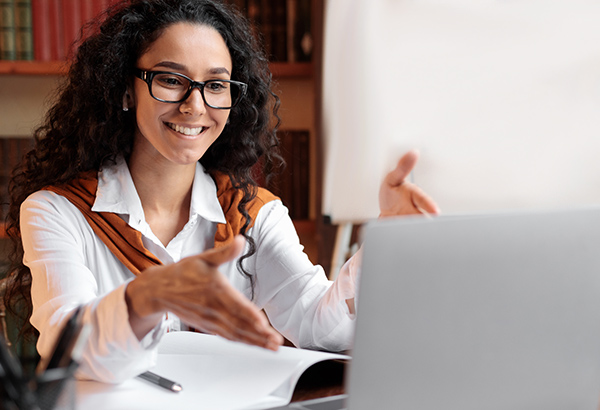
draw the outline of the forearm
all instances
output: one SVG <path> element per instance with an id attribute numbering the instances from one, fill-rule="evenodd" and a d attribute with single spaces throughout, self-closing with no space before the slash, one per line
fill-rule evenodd
<path id="1" fill-rule="evenodd" d="M 247 264 L 256 274 L 257 289 L 255 301 L 259 307 L 264 308 L 274 327 L 296 346 L 336 351 L 345 350 L 351 346 L 354 320 L 348 304 L 354 297 L 354 288 L 351 283 L 332 284 L 327 278 L 322 268 L 313 264 L 304 252 L 286 208 L 278 202 L 274 202 L 262 208 L 251 232 L 257 243 L 257 254 L 253 259 L 254 265 Z"/>
<path id="2" fill-rule="evenodd" d="M 354 316 L 348 305 L 354 298 L 354 288 L 350 282 L 341 279 L 346 279 L 347 275 L 340 274 L 336 282 L 328 281 L 320 266 L 312 266 L 309 270 L 298 276 L 295 281 L 288 283 L 286 287 L 281 289 L 276 295 L 265 307 L 266 311 L 274 326 L 289 340 L 299 347 L 333 351 L 341 351 L 351 348 L 354 328 Z"/>
<path id="3" fill-rule="evenodd" d="M 156 360 L 156 346 L 163 332 L 161 326 L 155 327 L 154 331 L 148 333 L 146 338 L 139 340 L 133 332 L 129 324 L 129 317 L 124 297 L 124 285 L 105 295 L 83 303 L 74 298 L 70 301 L 62 300 L 63 304 L 57 309 L 53 309 L 57 304 L 58 300 L 51 300 L 34 310 L 31 322 L 39 331 L 38 350 L 43 360 L 47 360 L 52 351 L 57 337 L 68 316 L 71 309 L 80 304 L 84 307 L 83 321 L 91 327 L 91 333 L 87 341 L 76 377 L 82 379 L 88 379 L 111 383 L 117 383 L 135 376 L 153 366 Z"/>

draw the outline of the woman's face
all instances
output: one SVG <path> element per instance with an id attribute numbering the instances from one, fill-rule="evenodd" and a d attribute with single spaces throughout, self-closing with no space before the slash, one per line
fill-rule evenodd
<path id="1" fill-rule="evenodd" d="M 134 149 L 135 154 L 140 154 L 139 149 L 150 159 L 158 161 L 166 160 L 181 165 L 197 162 L 221 133 L 225 126 L 230 110 L 213 109 L 205 105 L 199 89 L 194 89 L 186 101 L 179 103 L 168 103 L 157 101 L 150 95 L 147 84 L 139 78 L 135 78 L 131 105 L 135 106 L 137 125 Z M 138 60 L 137 68 L 148 71 L 168 71 L 182 74 L 196 81 L 204 81 L 216 79 L 230 80 L 232 69 L 232 60 L 225 42 L 219 33 L 211 27 L 189 23 L 177 23 L 167 28 L 163 33 Z"/>

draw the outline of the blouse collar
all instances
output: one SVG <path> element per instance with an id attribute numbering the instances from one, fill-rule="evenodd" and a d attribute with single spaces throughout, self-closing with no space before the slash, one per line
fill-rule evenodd
<path id="1" fill-rule="evenodd" d="M 93 212 L 110 212 L 119 214 L 127 220 L 130 225 L 140 225 L 145 219 L 141 202 L 134 184 L 126 162 L 120 155 L 115 162 L 102 167 L 98 174 L 98 187 L 94 204 L 92 208 Z M 204 171 L 203 165 L 197 162 L 192 190 L 190 213 L 190 221 L 200 217 L 216 223 L 225 223 L 225 217 L 216 195 L 216 185 L 210 175 Z"/>

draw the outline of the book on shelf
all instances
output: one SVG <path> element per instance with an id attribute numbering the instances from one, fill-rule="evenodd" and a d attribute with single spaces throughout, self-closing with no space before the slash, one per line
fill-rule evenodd
<path id="1" fill-rule="evenodd" d="M 228 3 L 235 5 L 250 21 L 258 37 L 262 40 L 265 51 L 271 61 L 280 62 L 311 62 L 312 46 L 311 23 L 311 0 L 224 0 Z"/>
<path id="2" fill-rule="evenodd" d="M 279 130 L 278 134 L 280 154 L 286 163 L 282 169 L 273 169 L 262 161 L 257 162 L 252 171 L 253 177 L 258 185 L 266 188 L 281 199 L 282 203 L 288 208 L 290 217 L 295 220 L 305 220 L 310 218 L 310 134 L 308 130 Z M 270 179 L 266 178 L 266 174 L 270 174 Z"/>
<path id="3" fill-rule="evenodd" d="M 50 36 L 49 43 L 51 60 L 57 61 L 59 60 L 63 60 L 65 56 L 64 43 L 64 36 L 62 20 L 62 0 L 46 0 L 49 4 L 49 11 L 48 15 L 50 31 Z"/>
<path id="4" fill-rule="evenodd" d="M 251 24 L 252 25 L 253 33 L 257 38 L 261 38 L 260 28 L 262 24 L 260 5 L 260 0 L 246 0 L 246 5 L 244 9 L 244 14 Z M 224 0 L 230 4 L 235 2 L 236 0 Z"/>
<path id="5" fill-rule="evenodd" d="M 97 0 L 81 0 L 80 11 L 80 17 L 81 25 L 84 26 L 84 30 L 82 34 L 82 39 L 88 37 L 95 29 L 95 27 L 91 27 L 87 24 L 91 22 L 100 12 L 97 12 L 95 8 L 96 6 Z"/>
<path id="6" fill-rule="evenodd" d="M 82 24 L 84 24 L 91 20 L 95 15 L 94 8 L 94 0 L 81 0 L 80 6 L 81 20 Z"/>
<path id="7" fill-rule="evenodd" d="M 271 0 L 272 15 L 271 34 L 271 52 L 270 56 L 272 61 L 283 62 L 287 61 L 287 2 L 280 0 Z"/>
<path id="8" fill-rule="evenodd" d="M 270 5 L 270 0 L 258 0 L 258 8 L 259 12 L 258 15 L 258 19 L 254 18 L 253 22 L 257 27 L 258 32 L 259 32 L 263 42 L 263 46 L 267 56 L 271 61 L 272 57 L 272 42 L 273 24 L 272 11 Z"/>
<path id="9" fill-rule="evenodd" d="M 294 47 L 295 62 L 306 62 L 311 61 L 312 57 L 313 41 L 311 30 L 311 0 L 296 0 L 295 21 L 293 31 L 292 40 Z"/>
<path id="10" fill-rule="evenodd" d="M 33 41 L 34 59 L 38 61 L 52 61 L 51 47 L 50 44 L 51 38 L 50 21 L 48 17 L 50 12 L 50 5 L 48 0 L 32 0 L 31 11 L 32 15 L 33 35 Z"/>
<path id="11" fill-rule="evenodd" d="M 97 16 L 103 12 L 108 8 L 110 4 L 110 0 L 93 0 L 93 12 L 94 16 Z"/>
<path id="12" fill-rule="evenodd" d="M 16 33 L 15 18 L 15 0 L 0 0 L 0 59 L 5 60 L 16 60 L 16 41 L 15 37 Z"/>
<path id="13" fill-rule="evenodd" d="M 0 0 L 0 59 L 13 60 L 61 61 L 77 49 L 76 41 L 86 37 L 89 30 L 80 35 L 82 26 L 119 1 L 117 0 Z M 276 62 L 306 62 L 311 60 L 312 44 L 311 29 L 311 0 L 224 0 L 234 5 L 250 20 L 262 42 L 269 59 Z"/>
<path id="14" fill-rule="evenodd" d="M 310 171 L 309 130 L 283 130 L 278 132 L 280 143 L 280 152 L 286 163 L 285 168 L 275 175 L 269 183 L 267 188 L 276 195 L 279 196 L 284 204 L 289 210 L 290 218 L 297 220 L 309 219 L 310 203 Z"/>
<path id="15" fill-rule="evenodd" d="M 63 47 L 66 58 L 71 55 L 69 54 L 75 51 L 76 44 L 82 25 L 83 25 L 82 20 L 81 2 L 78 0 L 62 0 L 62 16 L 63 38 Z"/>
<path id="16" fill-rule="evenodd" d="M 2 15 L 0 22 L 0 51 L 2 59 L 48 61 L 60 61 L 66 59 L 70 53 L 74 53 L 80 40 L 90 34 L 90 30 L 82 31 L 83 26 L 119 0 L 0 0 Z"/>
<path id="17" fill-rule="evenodd" d="M 33 60 L 34 56 L 33 47 L 32 20 L 31 6 L 32 6 L 31 0 L 15 0 L 15 7 L 14 11 L 15 15 L 15 42 L 16 60 Z"/>
<path id="18" fill-rule="evenodd" d="M 286 43 L 287 61 L 292 62 L 296 62 L 297 60 L 295 49 L 294 32 L 295 34 L 295 25 L 297 10 L 297 0 L 286 0 L 287 5 L 286 14 Z"/>

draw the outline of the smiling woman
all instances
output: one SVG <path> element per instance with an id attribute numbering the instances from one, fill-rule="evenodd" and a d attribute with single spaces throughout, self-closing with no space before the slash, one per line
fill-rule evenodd
<path id="1" fill-rule="evenodd" d="M 217 30 L 209 26 L 192 23 L 176 23 L 164 29 L 160 37 L 155 40 L 135 64 L 145 75 L 146 80 L 135 77 L 127 92 L 128 105 L 135 107 L 137 127 L 134 139 L 135 148 L 128 164 L 135 180 L 135 168 L 140 165 L 145 168 L 152 163 L 152 170 L 156 170 L 155 162 L 165 162 L 166 169 L 173 169 L 174 183 L 187 183 L 176 177 L 182 173 L 180 167 L 172 168 L 171 163 L 183 166 L 188 165 L 190 171 L 185 174 L 192 178 L 195 164 L 221 134 L 229 117 L 231 106 L 229 94 L 221 93 L 225 106 L 221 108 L 212 107 L 207 104 L 205 87 L 190 81 L 231 81 L 232 60 L 224 40 Z M 167 69 L 177 69 L 178 73 L 163 73 Z M 181 80 L 188 82 L 188 88 L 184 90 Z M 159 98 L 158 94 L 165 97 L 180 97 L 175 99 Z M 202 53 L 190 53 L 189 50 L 202 50 Z M 182 226 L 169 231 L 179 232 Z M 173 238 L 166 238 L 167 243 Z M 167 170 L 161 170 L 161 174 Z"/>
<path id="2" fill-rule="evenodd" d="M 267 61 L 244 18 L 217 0 L 128 0 L 111 10 L 98 33 L 89 37 L 80 45 L 58 99 L 35 134 L 36 144 L 12 179 L 8 231 L 14 246 L 12 257 L 13 286 L 8 291 L 9 308 L 21 296 L 30 308 L 27 316 L 39 335 L 37 347 L 42 359 L 49 357 L 59 330 L 77 306 L 82 306 L 83 318 L 93 330 L 84 350 L 78 377 L 115 383 L 148 370 L 155 361 L 157 345 L 165 331 L 196 329 L 274 350 L 283 342 L 282 335 L 298 346 L 331 350 L 349 349 L 354 324 L 353 305 L 359 262 L 356 256 L 343 268 L 335 282 L 328 281 L 321 267 L 313 265 L 303 252 L 287 210 L 280 200 L 254 182 L 251 168 L 260 161 L 279 166 L 276 132 L 278 99 L 272 92 Z M 383 214 L 437 212 L 434 202 L 404 180 L 417 157 L 409 153 L 382 186 Z"/>

